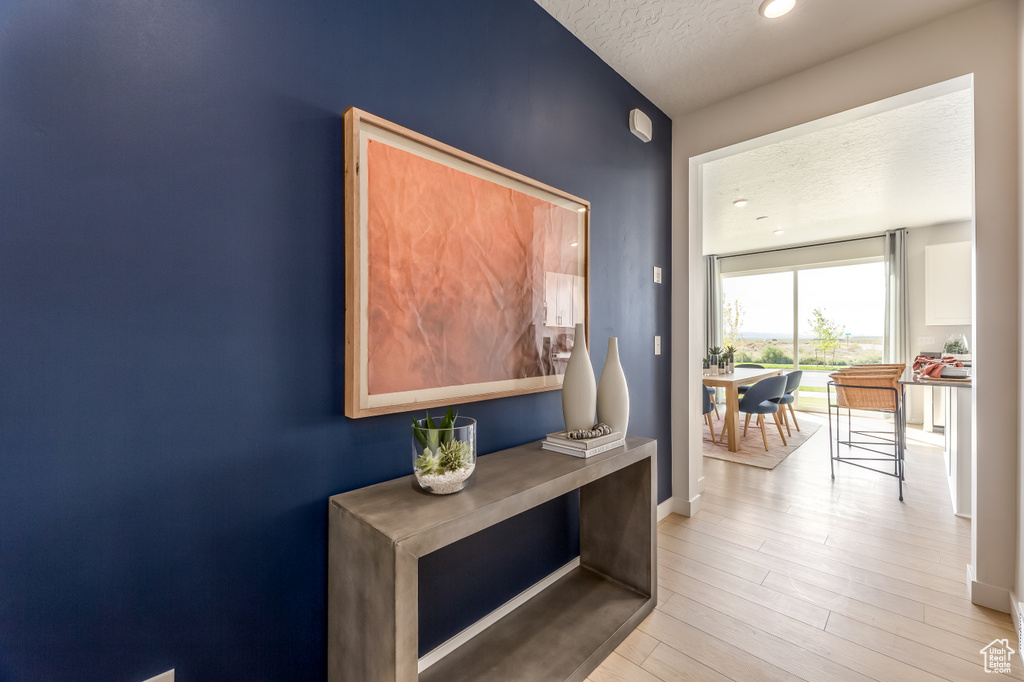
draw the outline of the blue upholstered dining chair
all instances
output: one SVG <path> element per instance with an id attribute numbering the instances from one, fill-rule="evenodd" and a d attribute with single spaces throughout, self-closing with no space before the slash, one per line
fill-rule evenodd
<path id="1" fill-rule="evenodd" d="M 744 435 L 745 437 L 751 415 L 756 415 L 758 424 L 761 430 L 765 449 L 768 450 L 766 431 L 764 421 L 764 415 L 772 413 L 784 445 L 786 441 L 778 413 L 780 409 L 779 401 L 784 394 L 787 383 L 787 376 L 773 376 L 757 382 L 751 386 L 740 400 L 738 408 L 739 412 L 747 414 L 744 425 Z"/>
<path id="2" fill-rule="evenodd" d="M 706 400 L 710 399 L 711 404 L 716 417 L 716 418 L 720 419 L 720 417 L 717 405 L 717 391 L 716 387 L 704 385 Z"/>
<path id="3" fill-rule="evenodd" d="M 789 423 L 789 418 L 786 411 L 786 406 L 789 406 L 789 413 L 792 417 L 793 424 L 799 432 L 800 430 L 793 406 L 795 399 L 794 392 L 799 388 L 802 378 L 802 370 L 796 370 L 786 374 L 787 384 L 783 395 L 779 400 L 780 409 L 783 423 L 784 423 L 788 434 L 791 435 Z"/>
<path id="4" fill-rule="evenodd" d="M 744 364 L 735 365 L 736 368 L 754 368 L 765 369 L 763 365 L 751 363 L 742 363 Z M 738 387 L 738 391 L 740 395 L 744 394 L 750 385 Z"/>
<path id="5" fill-rule="evenodd" d="M 710 429 L 713 443 L 717 445 L 713 424 L 711 417 L 711 413 L 716 410 L 715 406 L 712 400 L 711 395 L 706 389 L 703 393 L 703 414 Z"/>

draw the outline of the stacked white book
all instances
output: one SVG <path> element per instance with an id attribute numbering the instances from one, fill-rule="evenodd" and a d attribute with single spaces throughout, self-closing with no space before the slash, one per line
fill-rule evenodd
<path id="1" fill-rule="evenodd" d="M 550 434 L 542 442 L 541 448 L 578 457 L 585 458 L 606 452 L 624 445 L 625 439 L 621 432 L 616 432 L 595 438 L 585 439 L 570 439 L 564 431 Z"/>

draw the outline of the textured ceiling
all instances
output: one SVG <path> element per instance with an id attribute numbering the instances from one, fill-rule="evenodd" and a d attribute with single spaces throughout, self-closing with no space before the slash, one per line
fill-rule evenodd
<path id="1" fill-rule="evenodd" d="M 971 218 L 973 199 L 973 91 L 962 90 L 705 163 L 703 167 L 704 254 L 722 254 L 801 243 L 825 241 L 901 227 L 916 227 Z M 751 202 L 741 209 L 732 204 L 739 197 Z M 771 234 L 776 227 L 786 230 L 782 237 Z"/>
<path id="2" fill-rule="evenodd" d="M 850 52 L 983 0 L 797 0 L 796 8 L 782 18 L 766 21 L 757 13 L 761 0 L 536 0 L 546 10 L 668 115 L 677 116 Z"/>

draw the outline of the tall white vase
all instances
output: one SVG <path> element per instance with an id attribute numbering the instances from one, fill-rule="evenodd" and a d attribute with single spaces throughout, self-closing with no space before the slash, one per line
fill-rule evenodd
<path id="1" fill-rule="evenodd" d="M 595 377 L 590 357 L 588 352 L 583 324 L 576 324 L 575 328 L 574 345 L 563 377 L 562 392 L 562 405 L 566 430 L 590 429 L 595 425 L 597 393 Z"/>
<path id="2" fill-rule="evenodd" d="M 629 398 L 628 389 L 624 373 L 620 362 L 616 337 L 610 337 L 609 341 L 607 359 L 602 373 L 597 391 L 597 417 L 598 421 L 606 424 L 614 430 L 626 435 L 629 419 Z"/>

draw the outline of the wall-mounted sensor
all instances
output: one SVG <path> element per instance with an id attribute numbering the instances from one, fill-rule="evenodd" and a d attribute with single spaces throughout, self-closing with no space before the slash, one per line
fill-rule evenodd
<path id="1" fill-rule="evenodd" d="M 629 114 L 629 125 L 630 131 L 645 143 L 652 140 L 652 124 L 651 120 L 648 116 L 638 109 L 632 109 Z"/>

